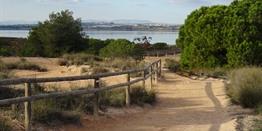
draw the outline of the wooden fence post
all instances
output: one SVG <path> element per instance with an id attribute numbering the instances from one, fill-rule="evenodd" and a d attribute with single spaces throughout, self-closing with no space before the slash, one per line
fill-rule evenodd
<path id="1" fill-rule="evenodd" d="M 157 84 L 158 78 L 158 64 L 156 62 L 154 71 L 155 79 L 155 84 Z"/>
<path id="2" fill-rule="evenodd" d="M 93 106 L 94 106 L 93 109 L 94 111 L 93 112 L 95 117 L 97 117 L 99 114 L 99 92 L 96 92 L 94 96 L 94 99 L 93 103 L 94 101 Z M 97 79 L 94 79 L 94 88 L 99 88 L 100 86 L 99 78 L 95 78 Z"/>
<path id="3" fill-rule="evenodd" d="M 130 86 L 132 85 L 128 84 L 128 86 L 127 86 L 125 91 L 126 97 L 126 106 L 128 106 L 129 108 L 130 104 Z M 130 73 L 128 73 L 127 76 L 127 82 L 130 82 Z"/>
<path id="4" fill-rule="evenodd" d="M 162 70 L 161 72 L 162 64 L 161 60 L 160 58 L 159 65 L 160 63 L 159 68 L 159 77 L 161 77 Z"/>
<path id="5" fill-rule="evenodd" d="M 154 88 L 153 87 L 153 68 L 151 64 L 150 69 L 150 89 Z"/>
<path id="6" fill-rule="evenodd" d="M 145 90 L 146 86 L 145 82 L 146 80 L 145 81 L 146 75 L 146 69 L 142 71 L 144 72 L 142 73 L 143 77 L 144 78 L 142 82 L 143 82 L 142 85 Z"/>
<path id="7" fill-rule="evenodd" d="M 29 100 L 28 102 L 24 102 L 24 106 L 25 110 L 24 114 L 25 116 L 25 124 L 24 122 L 25 126 L 25 131 L 31 131 L 31 103 Z M 31 84 L 29 83 L 25 83 L 25 97 L 27 97 L 31 96 Z"/>

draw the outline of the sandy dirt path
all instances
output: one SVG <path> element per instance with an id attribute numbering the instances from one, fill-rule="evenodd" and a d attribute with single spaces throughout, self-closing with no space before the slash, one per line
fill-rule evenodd
<path id="1" fill-rule="evenodd" d="M 84 123 L 82 127 L 68 128 L 66 130 L 93 131 L 95 130 L 100 131 L 220 131 L 235 131 L 235 120 L 229 114 L 227 110 L 228 100 L 226 97 L 224 89 L 224 85 L 222 81 L 210 78 L 205 80 L 193 80 L 174 74 L 176 73 L 165 72 L 164 77 L 160 80 L 156 89 L 158 93 L 157 99 L 158 101 L 156 105 L 149 109 L 145 109 L 145 110 L 138 113 L 128 113 L 121 117 L 108 118 L 106 119 L 95 121 L 88 121 Z"/>

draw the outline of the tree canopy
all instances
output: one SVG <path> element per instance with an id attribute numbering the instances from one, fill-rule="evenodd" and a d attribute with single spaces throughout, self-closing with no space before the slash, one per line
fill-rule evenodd
<path id="1" fill-rule="evenodd" d="M 26 56 L 41 56 L 54 57 L 59 56 L 65 53 L 69 53 L 76 52 L 83 50 L 86 45 L 83 40 L 83 35 L 82 31 L 81 20 L 79 19 L 74 19 L 72 15 L 73 15 L 73 13 L 67 10 L 56 13 L 51 13 L 49 16 L 49 20 L 43 21 L 45 22 L 40 22 L 39 24 L 30 31 L 27 43 L 26 44 L 22 54 Z"/>
<path id="2" fill-rule="evenodd" d="M 232 67 L 248 65 L 262 65 L 262 6 L 262 1 L 258 0 L 236 0 L 228 6 L 220 6 L 203 7 L 192 12 L 185 21 L 185 24 L 180 28 L 179 37 L 177 40 L 177 46 L 182 49 L 181 63 L 183 68 L 196 68 L 207 67 L 228 66 Z"/>

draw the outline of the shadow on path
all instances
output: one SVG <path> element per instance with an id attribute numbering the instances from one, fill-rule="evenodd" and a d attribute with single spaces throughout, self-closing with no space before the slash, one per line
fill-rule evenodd
<path id="1" fill-rule="evenodd" d="M 208 97 L 212 102 L 214 105 L 215 111 L 219 113 L 220 114 L 219 112 L 223 112 L 223 108 L 221 103 L 220 102 L 214 94 L 213 90 L 212 89 L 212 84 L 211 82 L 207 82 L 205 88 L 206 93 Z M 223 122 L 223 120 L 222 122 L 219 118 L 220 121 L 218 121 L 215 123 L 213 123 L 209 130 L 210 131 L 219 131 L 220 127 Z"/>

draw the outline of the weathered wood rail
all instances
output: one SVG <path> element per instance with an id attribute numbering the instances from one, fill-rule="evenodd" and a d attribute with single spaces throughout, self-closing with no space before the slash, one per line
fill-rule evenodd
<path id="1" fill-rule="evenodd" d="M 24 84 L 25 93 L 24 97 L 20 97 L 5 99 L 0 100 L 0 105 L 7 105 L 20 103 L 24 102 L 25 128 L 26 131 L 31 131 L 31 113 L 32 115 L 31 106 L 31 102 L 34 101 L 49 98 L 61 97 L 65 96 L 74 95 L 80 95 L 89 94 L 95 97 L 93 100 L 94 116 L 98 116 L 99 106 L 99 94 L 100 92 L 117 88 L 125 88 L 126 100 L 126 106 L 130 106 L 130 89 L 132 84 L 142 81 L 142 85 L 145 89 L 147 79 L 150 78 L 150 90 L 153 86 L 153 78 L 156 84 L 159 76 L 161 76 L 161 60 L 158 60 L 141 69 L 127 70 L 127 71 L 108 73 L 104 73 L 92 75 L 75 76 L 65 77 L 61 77 L 39 78 L 26 78 L 10 79 L 0 80 L 0 86 L 7 85 L 11 85 Z M 63 92 L 56 92 L 40 94 L 35 95 L 31 94 L 32 86 L 37 83 L 55 82 L 72 81 L 85 80 L 89 80 L 94 79 L 94 88 L 83 89 Z M 101 87 L 100 83 L 100 79 L 106 77 L 115 76 L 119 75 L 127 75 L 127 81 L 123 83 L 118 84 L 109 86 Z M 142 71 L 142 77 L 137 79 L 131 80 L 130 75 L 133 73 L 138 73 Z"/>

